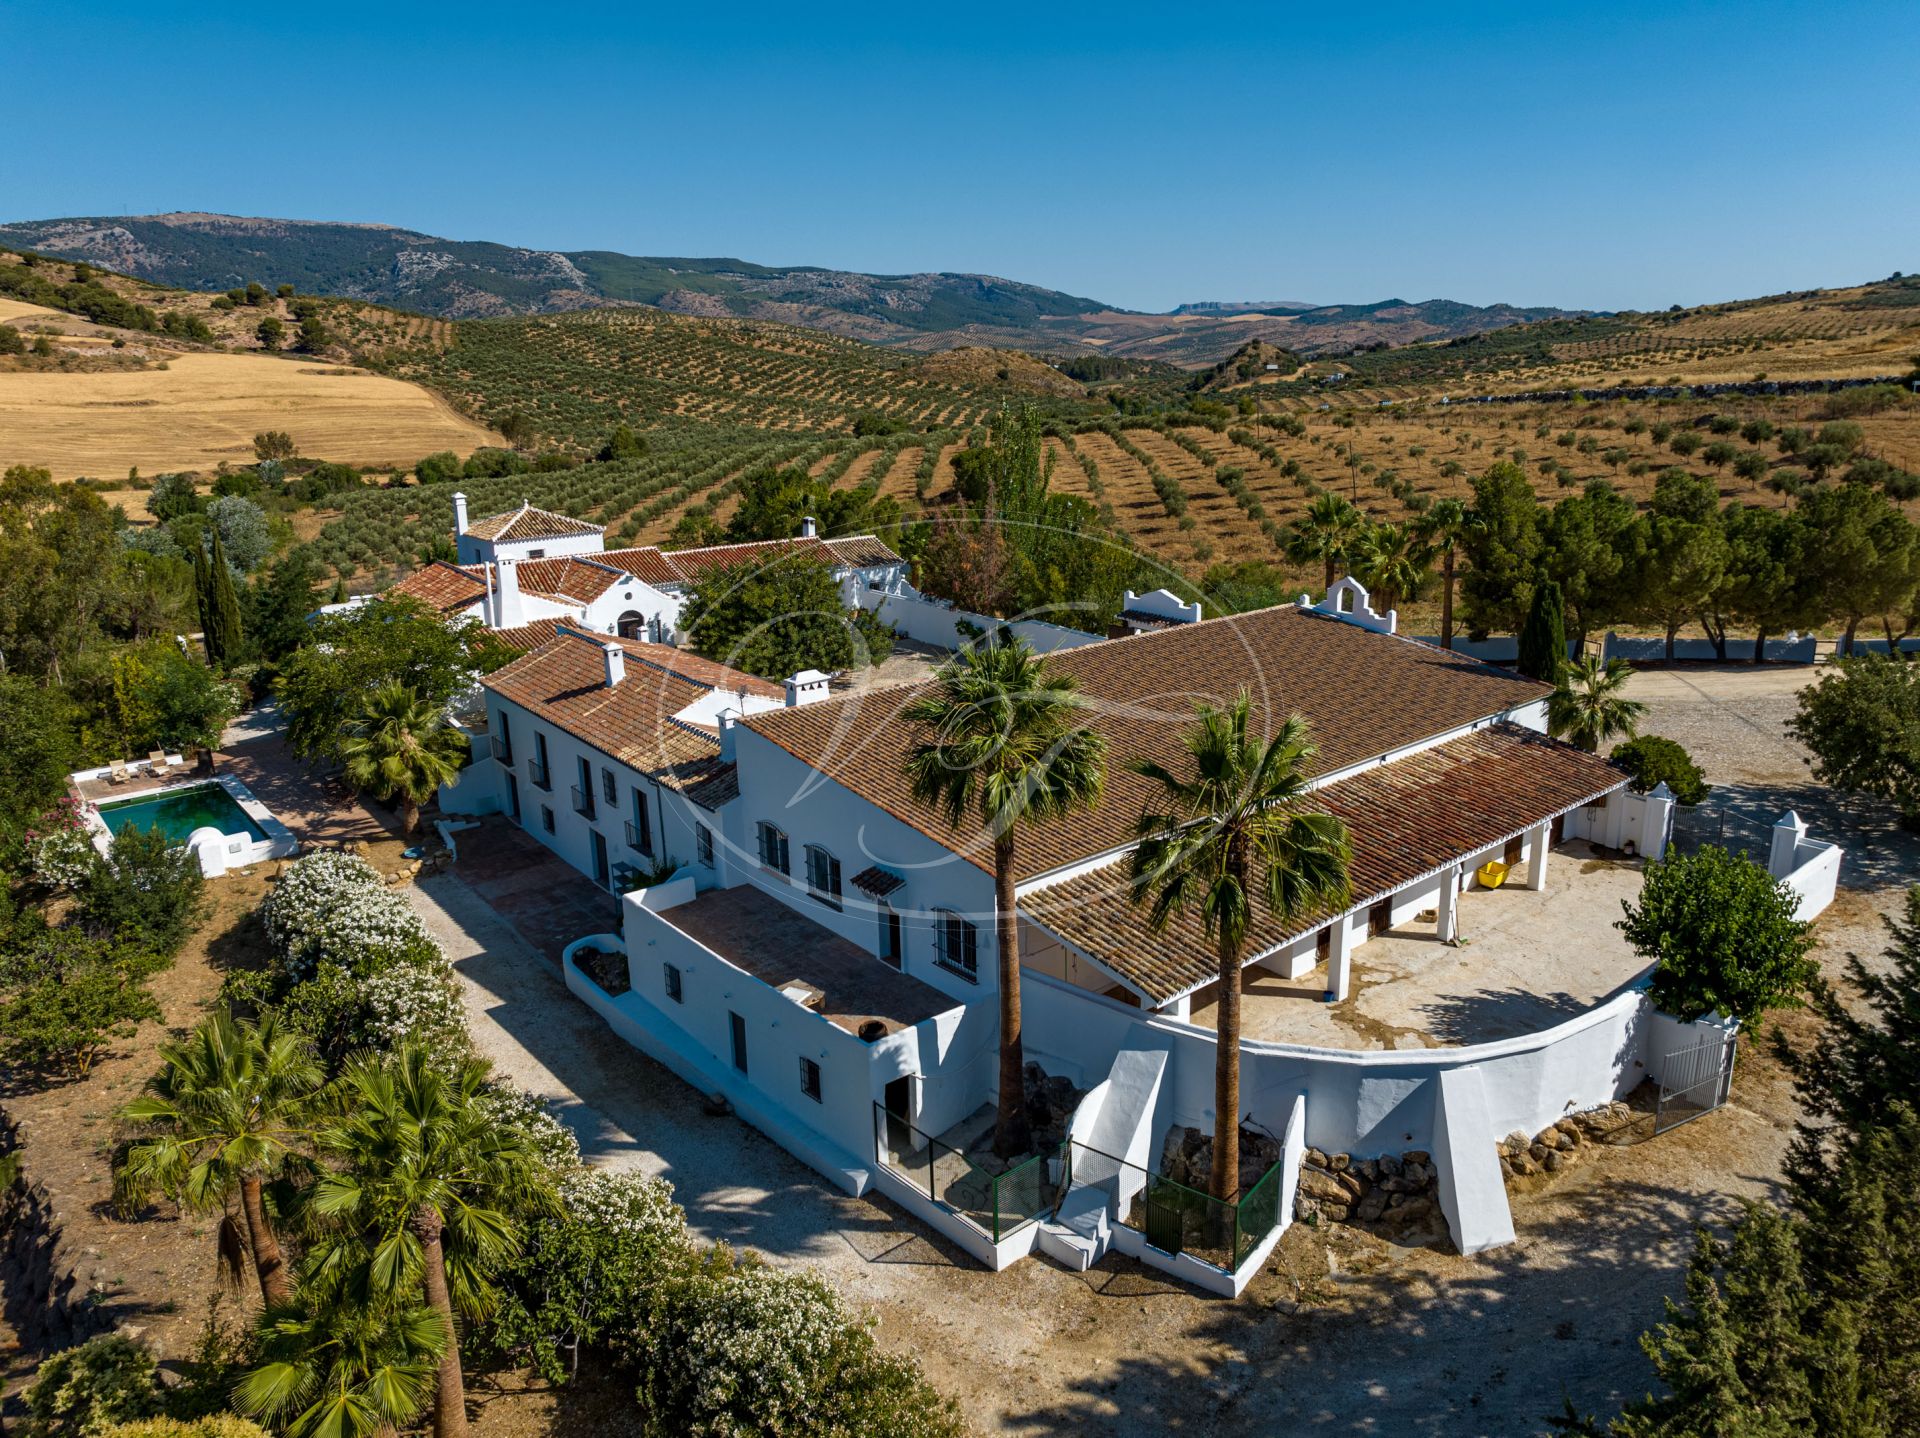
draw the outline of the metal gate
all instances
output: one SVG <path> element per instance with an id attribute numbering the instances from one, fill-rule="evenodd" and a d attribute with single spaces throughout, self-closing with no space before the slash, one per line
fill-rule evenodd
<path id="1" fill-rule="evenodd" d="M 1661 1063 L 1654 1119 L 1655 1136 L 1725 1105 L 1730 1095 L 1735 1061 L 1737 1032 L 1731 1031 L 1669 1055 Z"/>

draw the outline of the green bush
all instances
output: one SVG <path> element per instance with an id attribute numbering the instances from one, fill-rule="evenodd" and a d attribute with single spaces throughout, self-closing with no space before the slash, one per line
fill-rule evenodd
<path id="1" fill-rule="evenodd" d="M 159 831 L 128 827 L 115 834 L 106 856 L 78 886 L 76 916 L 90 932 L 136 943 L 170 958 L 186 939 L 201 910 L 205 881 L 194 853 L 184 845 L 171 844 Z"/>
<path id="2" fill-rule="evenodd" d="M 53 1355 L 42 1364 L 33 1385 L 24 1394 L 29 1417 L 25 1432 L 32 1438 L 98 1438 L 118 1423 L 157 1416 L 163 1406 L 155 1359 L 145 1347 L 117 1334 L 104 1334 Z"/>
<path id="3" fill-rule="evenodd" d="M 1691 806 L 1699 803 L 1710 792 L 1701 771 L 1684 748 L 1676 742 L 1659 736 L 1645 735 L 1616 746 L 1609 756 L 1611 761 L 1627 769 L 1632 776 L 1629 786 L 1634 793 L 1648 793 L 1663 781 L 1680 804 Z"/>
<path id="4" fill-rule="evenodd" d="M 217 1414 L 194 1419 L 153 1418 L 117 1424 L 99 1431 L 99 1438 L 268 1438 L 268 1431 L 245 1419 L 229 1414 Z"/>

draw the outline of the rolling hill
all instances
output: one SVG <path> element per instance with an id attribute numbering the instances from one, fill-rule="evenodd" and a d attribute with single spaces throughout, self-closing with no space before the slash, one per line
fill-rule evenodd
<path id="1" fill-rule="evenodd" d="M 802 326 L 884 345 L 923 350 L 979 346 L 1053 353 L 1102 352 L 1198 368 L 1213 364 L 1255 339 L 1308 354 L 1457 337 L 1570 312 L 1393 299 L 1366 304 L 1313 305 L 1297 302 L 1199 302 L 1161 316 L 1124 310 L 1087 298 L 987 275 L 952 273 L 877 275 L 806 266 L 770 267 L 735 259 L 639 257 L 608 251 L 544 251 L 479 241 L 454 241 L 392 226 L 176 213 L 162 215 L 21 221 L 0 225 L 0 243 L 108 268 L 156 283 L 206 292 L 254 282 L 294 285 L 299 292 L 395 306 L 442 318 L 479 318 L 637 305 L 702 317 L 750 319 Z"/>

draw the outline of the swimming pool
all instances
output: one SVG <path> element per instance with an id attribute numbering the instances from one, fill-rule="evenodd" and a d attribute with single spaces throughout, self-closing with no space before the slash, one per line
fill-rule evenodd
<path id="1" fill-rule="evenodd" d="M 169 841 L 182 844 L 198 829 L 211 827 L 228 836 L 246 835 L 259 844 L 269 841 L 265 829 L 217 782 L 167 790 L 158 794 L 98 804 L 98 813 L 110 833 L 116 834 L 128 827 L 158 831 Z"/>

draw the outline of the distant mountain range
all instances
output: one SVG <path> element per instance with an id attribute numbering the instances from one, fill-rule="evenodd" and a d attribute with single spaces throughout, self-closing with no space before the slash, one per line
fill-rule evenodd
<path id="1" fill-rule="evenodd" d="M 164 285 L 215 292 L 253 281 L 382 304 L 447 318 L 472 318 L 639 304 L 685 314 L 790 323 L 886 345 L 927 351 L 980 344 L 1045 353 L 1099 352 L 1197 367 L 1214 363 L 1256 338 L 1310 356 L 1366 346 L 1443 339 L 1583 312 L 1396 299 L 1361 305 L 1215 301 L 1184 304 L 1165 316 L 1122 310 L 1091 299 L 983 274 L 875 275 L 811 267 L 769 267 L 729 258 L 638 257 L 610 251 L 543 251 L 480 241 L 453 241 L 391 226 L 173 213 L 149 216 L 72 218 L 0 224 L 0 244 L 88 262 Z"/>

